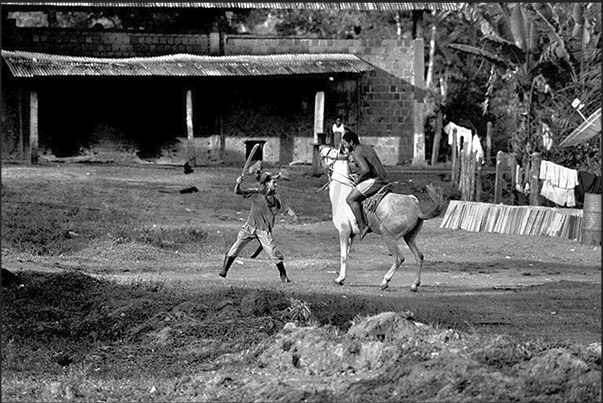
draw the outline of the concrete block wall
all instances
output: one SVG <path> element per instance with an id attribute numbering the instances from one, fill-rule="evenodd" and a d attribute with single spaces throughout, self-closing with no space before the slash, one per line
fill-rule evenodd
<path id="1" fill-rule="evenodd" d="M 351 53 L 373 65 L 376 69 L 361 79 L 358 132 L 362 142 L 377 143 L 387 155 L 387 165 L 393 165 L 410 162 L 413 157 L 414 122 L 413 117 L 414 106 L 415 64 L 415 46 L 423 46 L 423 41 L 403 40 L 363 40 L 355 39 L 345 40 L 290 38 L 269 38 L 242 36 L 225 36 L 224 51 L 226 55 L 249 54 L 253 55 L 272 54 L 327 53 Z M 384 140 L 375 141 L 371 138 L 379 138 Z"/>
<path id="2" fill-rule="evenodd" d="M 19 28 L 3 32 L 3 49 L 10 50 L 16 50 L 75 56 L 89 56 L 105 58 L 121 58 L 155 56 L 178 53 L 203 54 L 210 54 L 210 40 L 208 35 L 172 33 L 164 33 L 113 31 L 97 31 L 62 29 L 28 28 Z"/>
<path id="3" fill-rule="evenodd" d="M 265 141 L 263 149 L 263 161 L 271 164 L 278 165 L 280 161 L 280 139 L 273 137 L 225 137 L 225 148 L 222 154 L 220 152 L 220 139 L 218 135 L 214 135 L 206 137 L 197 137 L 193 139 L 196 162 L 199 165 L 205 165 L 220 161 L 228 164 L 233 163 L 238 163 L 246 160 L 246 141 Z M 179 161 L 187 160 L 187 153 L 188 141 L 186 137 L 178 137 L 178 144 L 170 150 L 169 155 L 163 155 Z"/>
<path id="4" fill-rule="evenodd" d="M 218 135 L 211 136 L 193 139 L 196 161 L 197 165 L 207 165 L 217 162 L 223 162 L 229 164 L 238 164 L 245 160 L 246 145 L 246 141 L 256 141 L 260 140 L 265 141 L 263 149 L 263 161 L 271 165 L 277 166 L 282 163 L 280 153 L 281 142 L 279 138 L 271 137 L 258 138 L 244 137 L 225 137 L 225 148 L 224 153 L 220 154 L 220 140 Z M 293 139 L 294 147 L 294 158 L 292 162 L 295 164 L 312 164 L 313 152 L 313 137 L 296 137 Z M 183 137 L 177 137 L 178 143 L 168 151 L 164 151 L 163 157 L 169 159 L 177 163 L 184 163 L 187 158 L 187 138 Z M 387 147 L 379 147 L 377 151 L 386 153 Z M 392 154 L 387 157 L 389 162 L 393 161 Z M 379 138 L 378 144 L 382 143 Z"/>
<path id="5" fill-rule="evenodd" d="M 397 165 L 399 161 L 400 147 L 400 139 L 396 137 L 364 137 L 360 139 L 361 143 L 373 146 L 375 150 L 379 156 L 385 166 L 392 166 Z"/>

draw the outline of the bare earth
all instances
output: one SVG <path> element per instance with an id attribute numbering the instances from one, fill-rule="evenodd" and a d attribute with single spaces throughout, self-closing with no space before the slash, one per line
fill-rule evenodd
<path id="1" fill-rule="evenodd" d="M 209 205 L 203 195 L 205 191 L 231 192 L 239 167 L 197 167 L 194 174 L 185 176 L 180 167 L 117 167 L 97 165 L 59 165 L 43 167 L 45 179 L 70 184 L 85 184 L 91 177 L 97 179 L 95 189 L 104 188 L 111 193 L 109 183 L 145 188 L 134 200 L 143 211 L 149 204 L 147 196 L 164 205 L 149 212 L 160 225 L 195 225 L 223 240 L 219 248 L 202 259 L 193 253 L 167 259 L 145 259 L 145 251 L 120 250 L 118 245 L 111 245 L 111 251 L 100 245 L 71 256 L 35 257 L 11 253 L 3 248 L 2 267 L 17 272 L 24 270 L 51 271 L 80 271 L 126 282 L 135 279 L 154 279 L 198 289 L 210 286 L 229 290 L 232 286 L 252 289 L 276 289 L 309 301 L 317 294 L 341 303 L 368 305 L 376 312 L 408 312 L 415 321 L 442 330 L 475 332 L 481 334 L 508 336 L 520 340 L 538 339 L 569 342 L 581 345 L 599 343 L 598 352 L 600 361 L 601 323 L 601 247 L 582 244 L 571 240 L 541 236 L 520 236 L 441 229 L 442 216 L 426 221 L 418 238 L 418 244 L 425 256 L 421 285 L 416 293 L 410 291 L 415 269 L 413 257 L 406 247 L 407 259 L 391 281 L 389 290 L 381 291 L 379 285 L 393 260 L 375 233 L 355 243 L 348 264 L 348 274 L 344 287 L 334 284 L 339 264 L 338 236 L 329 218 L 328 193 L 318 190 L 326 181 L 325 177 L 313 178 L 308 167 L 291 167 L 291 181 L 279 181 L 281 191 L 302 216 L 302 224 L 293 224 L 289 217 L 282 217 L 275 230 L 275 239 L 285 258 L 285 264 L 292 284 L 280 284 L 276 268 L 262 254 L 254 260 L 249 257 L 256 246 L 249 244 L 245 255 L 238 258 L 225 280 L 217 276 L 223 256 L 245 219 L 249 207 L 243 199 L 233 202 L 234 207 Z M 420 200 L 428 200 L 422 191 L 424 183 L 432 182 L 437 186 L 447 186 L 438 173 L 405 172 L 393 168 L 391 174 L 399 183 L 398 192 L 417 194 Z M 35 176 L 36 167 L 7 166 L 2 171 L 3 187 L 22 178 Z M 289 395 L 270 396 L 270 391 L 275 385 L 262 378 L 259 370 L 255 392 L 267 400 L 300 400 Z M 289 375 L 288 385 L 303 381 L 305 390 L 321 379 L 308 377 Z M 202 380 L 223 385 L 228 383 L 228 376 L 213 373 L 212 377 Z M 176 190 L 196 185 L 200 191 L 192 194 L 179 194 Z M 265 370 L 278 371 L 278 365 L 267 361 Z M 108 193 L 98 200 L 100 206 L 113 196 Z M 253 369 L 249 369 L 246 380 L 253 382 Z"/>
<path id="2" fill-rule="evenodd" d="M 418 237 L 418 245 L 425 255 L 422 282 L 417 293 L 410 292 L 415 266 L 413 256 L 407 248 L 407 259 L 391 281 L 389 290 L 381 291 L 378 286 L 393 260 L 377 234 L 372 234 L 354 244 L 350 259 L 346 284 L 342 287 L 333 284 L 339 264 L 339 248 L 336 230 L 330 221 L 327 191 L 317 191 L 326 181 L 325 177 L 313 178 L 309 167 L 290 167 L 291 181 L 279 181 L 281 191 L 302 216 L 302 224 L 292 224 L 290 217 L 282 216 L 274 231 L 277 244 L 284 254 L 291 285 L 280 285 L 275 267 L 261 254 L 255 259 L 241 257 L 235 263 L 226 281 L 217 276 L 225 252 L 247 215 L 249 207 L 242 198 L 235 199 L 235 209 L 221 209 L 204 202 L 203 187 L 214 188 L 214 182 L 221 192 L 230 193 L 239 168 L 199 168 L 191 175 L 182 175 L 181 167 L 143 168 L 59 164 L 54 167 L 43 167 L 49 178 L 63 182 L 90 182 L 91 176 L 99 180 L 98 186 L 109 189 L 108 183 L 125 184 L 132 187 L 143 186 L 152 197 L 170 200 L 163 209 L 151 211 L 158 223 L 192 223 L 224 237 L 224 248 L 215 259 L 202 261 L 193 255 L 151 264 L 143 260 L 129 259 L 127 268 L 104 255 L 107 251 L 91 250 L 76 257 L 24 259 L 3 254 L 3 267 L 10 270 L 31 269 L 50 270 L 89 267 L 90 271 L 125 277 L 182 280 L 201 286 L 207 282 L 248 287 L 277 286 L 302 294 L 328 293 L 341 298 L 370 297 L 377 303 L 397 310 L 408 309 L 423 323 L 439 323 L 464 328 L 468 326 L 495 332 L 531 337 L 547 337 L 584 343 L 601 342 L 601 248 L 559 238 L 470 232 L 440 228 L 443 216 L 427 221 Z M 432 182 L 437 186 L 447 186 L 436 173 L 404 172 L 392 168 L 391 178 L 401 182 L 396 191 L 416 194 L 422 200 L 429 200 L 421 191 L 425 182 Z M 3 166 L 3 184 L 10 186 L 11 181 L 34 174 L 35 168 Z M 190 194 L 178 194 L 176 190 L 196 185 L 201 192 Z M 245 251 L 248 257 L 256 246 L 250 244 Z M 142 209 L 148 202 L 138 195 Z M 297 190 L 300 182 L 307 189 Z"/>

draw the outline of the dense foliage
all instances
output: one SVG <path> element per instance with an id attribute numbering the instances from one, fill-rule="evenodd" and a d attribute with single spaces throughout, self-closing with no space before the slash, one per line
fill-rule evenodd
<path id="1" fill-rule="evenodd" d="M 581 168 L 595 172 L 600 172 L 600 139 L 588 143 L 588 152 L 576 159 L 576 153 L 587 151 L 584 147 L 571 147 L 567 151 L 556 146 L 584 120 L 584 113 L 593 113 L 600 105 L 601 79 L 600 4 L 588 3 L 561 4 L 539 3 L 523 3 L 507 4 L 482 4 L 480 18 L 480 39 L 477 45 L 460 42 L 450 46 L 455 49 L 487 61 L 491 68 L 483 105 L 484 112 L 490 112 L 510 129 L 510 150 L 518 155 L 520 162 L 526 162 L 532 152 L 541 152 L 548 159 L 570 168 Z M 584 106 L 582 112 L 573 109 L 572 103 L 577 98 Z"/>

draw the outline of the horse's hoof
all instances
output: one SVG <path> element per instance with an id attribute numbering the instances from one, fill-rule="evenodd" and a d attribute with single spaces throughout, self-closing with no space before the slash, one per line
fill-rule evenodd
<path id="1" fill-rule="evenodd" d="M 344 285 L 344 280 L 336 280 L 338 279 L 334 280 L 334 283 L 339 285 L 342 286 Z"/>
<path id="2" fill-rule="evenodd" d="M 289 283 L 292 281 L 286 276 L 281 276 L 281 278 L 280 276 L 281 282 L 285 283 Z"/>
<path id="3" fill-rule="evenodd" d="M 387 290 L 385 289 L 389 288 L 389 284 L 382 284 L 381 286 L 381 290 Z"/>
<path id="4" fill-rule="evenodd" d="M 417 292 L 418 290 L 418 285 L 413 284 L 410 289 L 413 292 Z"/>

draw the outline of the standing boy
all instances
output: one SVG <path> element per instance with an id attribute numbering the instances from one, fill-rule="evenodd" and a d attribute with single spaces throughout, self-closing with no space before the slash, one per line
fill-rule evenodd
<path id="1" fill-rule="evenodd" d="M 296 224 L 300 218 L 291 207 L 284 205 L 280 196 L 276 191 L 278 175 L 273 175 L 267 171 L 260 175 L 259 183 L 260 187 L 246 190 L 240 188 L 243 176 L 238 177 L 235 185 L 234 192 L 251 201 L 251 207 L 247 221 L 237 235 L 237 239 L 228 252 L 225 257 L 222 270 L 218 273 L 221 277 L 225 278 L 230 267 L 245 245 L 254 239 L 258 239 L 264 250 L 275 264 L 279 271 L 281 282 L 290 282 L 283 263 L 284 258 L 281 252 L 276 248 L 272 232 L 274 226 L 276 212 L 284 212 L 293 217 Z"/>
<path id="2" fill-rule="evenodd" d="M 342 121 L 342 119 L 339 115 L 336 119 L 335 123 L 333 124 L 331 129 L 333 138 L 333 145 L 336 149 L 340 149 L 342 136 L 345 132 L 346 128 Z"/>

